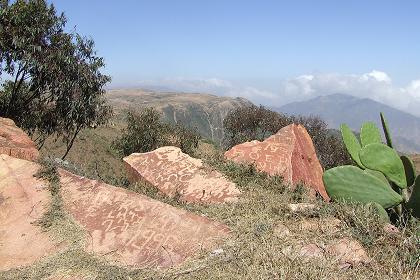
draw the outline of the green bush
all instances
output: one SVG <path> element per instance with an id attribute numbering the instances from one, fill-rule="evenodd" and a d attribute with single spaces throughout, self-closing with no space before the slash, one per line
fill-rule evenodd
<path id="1" fill-rule="evenodd" d="M 228 149 L 236 145 L 247 141 L 256 140 L 262 141 L 271 135 L 275 134 L 282 128 L 290 124 L 294 123 L 303 125 L 307 130 L 313 141 L 320 162 L 324 169 L 328 169 L 337 166 L 351 163 L 351 159 L 347 151 L 339 134 L 335 134 L 322 119 L 316 116 L 311 116 L 307 117 L 301 116 L 287 116 L 270 110 L 262 106 L 258 107 L 254 105 L 247 107 L 242 107 L 230 112 L 224 120 L 224 130 L 225 134 L 224 143 L 225 148 Z"/>
<path id="2" fill-rule="evenodd" d="M 173 124 L 164 122 L 160 113 L 153 108 L 147 108 L 139 112 L 129 111 L 126 116 L 127 127 L 121 131 L 121 136 L 114 140 L 112 146 L 120 152 L 124 156 L 130 155 L 132 153 L 142 153 L 151 151 L 163 146 L 174 146 L 178 147 L 185 153 L 192 155 L 197 147 L 200 137 L 194 129 L 187 128 L 178 124 Z"/>

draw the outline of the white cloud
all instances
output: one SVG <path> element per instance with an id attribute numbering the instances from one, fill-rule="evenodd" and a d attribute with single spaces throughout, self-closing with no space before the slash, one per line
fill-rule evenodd
<path id="1" fill-rule="evenodd" d="M 137 83 L 137 86 L 152 89 L 191 92 L 209 93 L 224 96 L 236 97 L 238 96 L 247 98 L 256 103 L 260 103 L 269 106 L 277 107 L 295 101 L 301 101 L 310 99 L 317 96 L 334 94 L 338 93 L 352 95 L 361 98 L 369 98 L 415 115 L 420 116 L 420 79 L 411 81 L 406 87 L 398 87 L 394 85 L 391 78 L 387 73 L 378 70 L 374 70 L 368 73 L 360 74 L 321 73 L 306 75 L 302 75 L 279 82 L 279 87 L 275 90 L 269 91 L 239 84 L 218 78 L 198 79 L 174 78 L 149 81 L 142 81 Z"/>
<path id="2" fill-rule="evenodd" d="M 359 75 L 353 74 L 344 74 L 326 73 L 310 75 L 304 75 L 284 81 L 281 86 L 278 101 L 285 100 L 282 104 L 293 101 L 300 101 L 309 99 L 318 96 L 338 93 L 352 95 L 361 98 L 369 98 L 374 100 L 405 111 L 415 115 L 420 116 L 420 80 L 415 80 L 405 87 L 396 87 L 387 73 L 375 70 L 371 72 Z"/>

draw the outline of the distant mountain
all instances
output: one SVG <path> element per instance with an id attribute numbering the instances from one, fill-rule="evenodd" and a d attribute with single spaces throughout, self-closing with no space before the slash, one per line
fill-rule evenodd
<path id="1" fill-rule="evenodd" d="M 201 135 L 220 145 L 224 136 L 223 127 L 223 120 L 230 111 L 239 107 L 253 105 L 250 101 L 244 98 L 238 98 L 222 97 L 209 94 L 197 93 L 161 92 L 139 89 L 121 89 L 117 90 L 109 90 L 106 95 L 117 114 L 122 116 L 122 110 L 131 108 L 135 109 L 147 107 L 153 107 L 159 110 L 163 113 L 165 119 L 171 122 L 178 123 L 191 127 L 196 127 Z"/>
<path id="2" fill-rule="evenodd" d="M 290 103 L 279 108 L 273 108 L 274 110 L 288 114 L 311 115 L 317 115 L 326 121 L 331 128 L 339 128 L 340 124 L 345 123 L 349 125 L 354 131 L 359 131 L 362 123 L 366 121 L 373 121 L 380 126 L 380 120 L 379 113 L 383 112 L 387 118 L 394 140 L 397 149 L 404 152 L 411 153 L 420 153 L 420 118 L 367 98 L 363 99 L 343 94 L 334 94 L 326 96 L 320 96 L 307 101 Z"/>

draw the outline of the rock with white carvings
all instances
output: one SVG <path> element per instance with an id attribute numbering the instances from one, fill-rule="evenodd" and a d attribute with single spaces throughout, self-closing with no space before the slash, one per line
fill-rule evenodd
<path id="1" fill-rule="evenodd" d="M 0 118 L 0 154 L 5 154 L 14 157 L 24 159 L 31 161 L 35 161 L 39 157 L 39 153 L 34 143 L 23 130 L 16 126 L 13 120 L 5 118 Z"/>
<path id="2" fill-rule="evenodd" d="M 285 182 L 293 186 L 299 183 L 303 183 L 310 188 L 312 192 L 318 192 L 326 201 L 330 201 L 322 179 L 323 169 L 317 157 L 312 140 L 305 128 L 300 125 L 293 124 L 284 127 L 277 133 L 271 136 L 262 142 L 254 140 L 250 142 L 246 142 L 235 146 L 225 153 L 226 158 L 238 163 L 245 163 L 254 164 L 258 170 L 269 174 L 282 176 Z"/>
<path id="3" fill-rule="evenodd" d="M 178 265 L 203 250 L 210 251 L 216 249 L 218 244 L 228 236 L 230 230 L 225 225 L 172 206 L 140 194 L 75 175 L 63 170 L 59 170 L 62 193 L 65 208 L 79 225 L 88 232 L 89 237 L 86 244 L 86 251 L 100 255 L 111 261 L 115 261 L 119 264 L 134 266 L 140 268 L 167 268 Z"/>
<path id="4" fill-rule="evenodd" d="M 181 200 L 194 203 L 220 203 L 237 201 L 240 192 L 234 183 L 225 178 L 222 174 L 217 171 L 205 167 L 200 159 L 193 158 L 182 152 L 179 148 L 171 146 L 162 147 L 147 153 L 135 153 L 124 158 L 126 168 L 130 181 L 134 182 L 141 181 L 145 181 L 151 184 L 157 188 L 163 193 L 171 197 L 179 194 Z"/>

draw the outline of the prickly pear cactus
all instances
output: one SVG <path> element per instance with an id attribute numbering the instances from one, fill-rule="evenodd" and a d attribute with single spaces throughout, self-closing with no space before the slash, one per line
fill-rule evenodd
<path id="1" fill-rule="evenodd" d="M 381 111 L 380 116 L 382 125 L 385 136 L 387 143 L 387 145 L 391 148 L 393 148 L 393 145 L 389 128 L 387 121 L 383 113 Z"/>
<path id="2" fill-rule="evenodd" d="M 361 161 L 363 165 L 367 168 L 378 171 L 382 172 L 389 180 L 395 183 L 398 187 L 403 188 L 407 188 L 407 183 L 405 173 L 404 166 L 400 158 L 395 150 L 383 144 L 374 143 L 366 146 L 361 149 L 359 155 Z"/>
<path id="3" fill-rule="evenodd" d="M 358 140 L 352 131 L 346 124 L 342 124 L 340 128 L 341 128 L 341 132 L 343 140 L 347 150 L 352 158 L 361 168 L 365 168 L 364 167 L 359 157 L 359 153 L 361 149 L 361 146 Z"/>
<path id="4" fill-rule="evenodd" d="M 376 143 L 382 143 L 382 140 L 380 132 L 375 123 L 371 122 L 367 122 L 362 125 L 360 132 L 360 137 L 361 143 L 363 147 L 369 144 Z"/>
<path id="5" fill-rule="evenodd" d="M 420 174 L 416 179 L 412 191 L 410 198 L 406 205 L 408 209 L 409 209 L 412 211 L 412 215 L 417 218 L 420 219 Z"/>
<path id="6" fill-rule="evenodd" d="M 404 166 L 405 174 L 406 176 L 407 186 L 411 186 L 414 184 L 416 177 L 416 173 L 414 164 L 412 160 L 406 156 L 401 156 L 400 158 Z"/>
<path id="7" fill-rule="evenodd" d="M 379 204 L 375 202 L 371 202 L 366 205 L 370 210 L 371 208 L 374 212 L 378 213 L 377 214 L 383 222 L 388 222 L 389 224 L 390 220 L 388 214 L 384 208 Z"/>
<path id="8" fill-rule="evenodd" d="M 385 183 L 381 180 L 374 176 L 364 172 L 363 170 L 357 167 L 348 165 L 333 168 L 324 172 L 323 179 L 328 195 L 334 200 L 338 200 L 355 201 L 365 203 L 376 202 L 384 208 L 387 209 L 395 206 L 401 203 L 403 199 L 400 195 L 391 189 L 389 185 Z"/>

